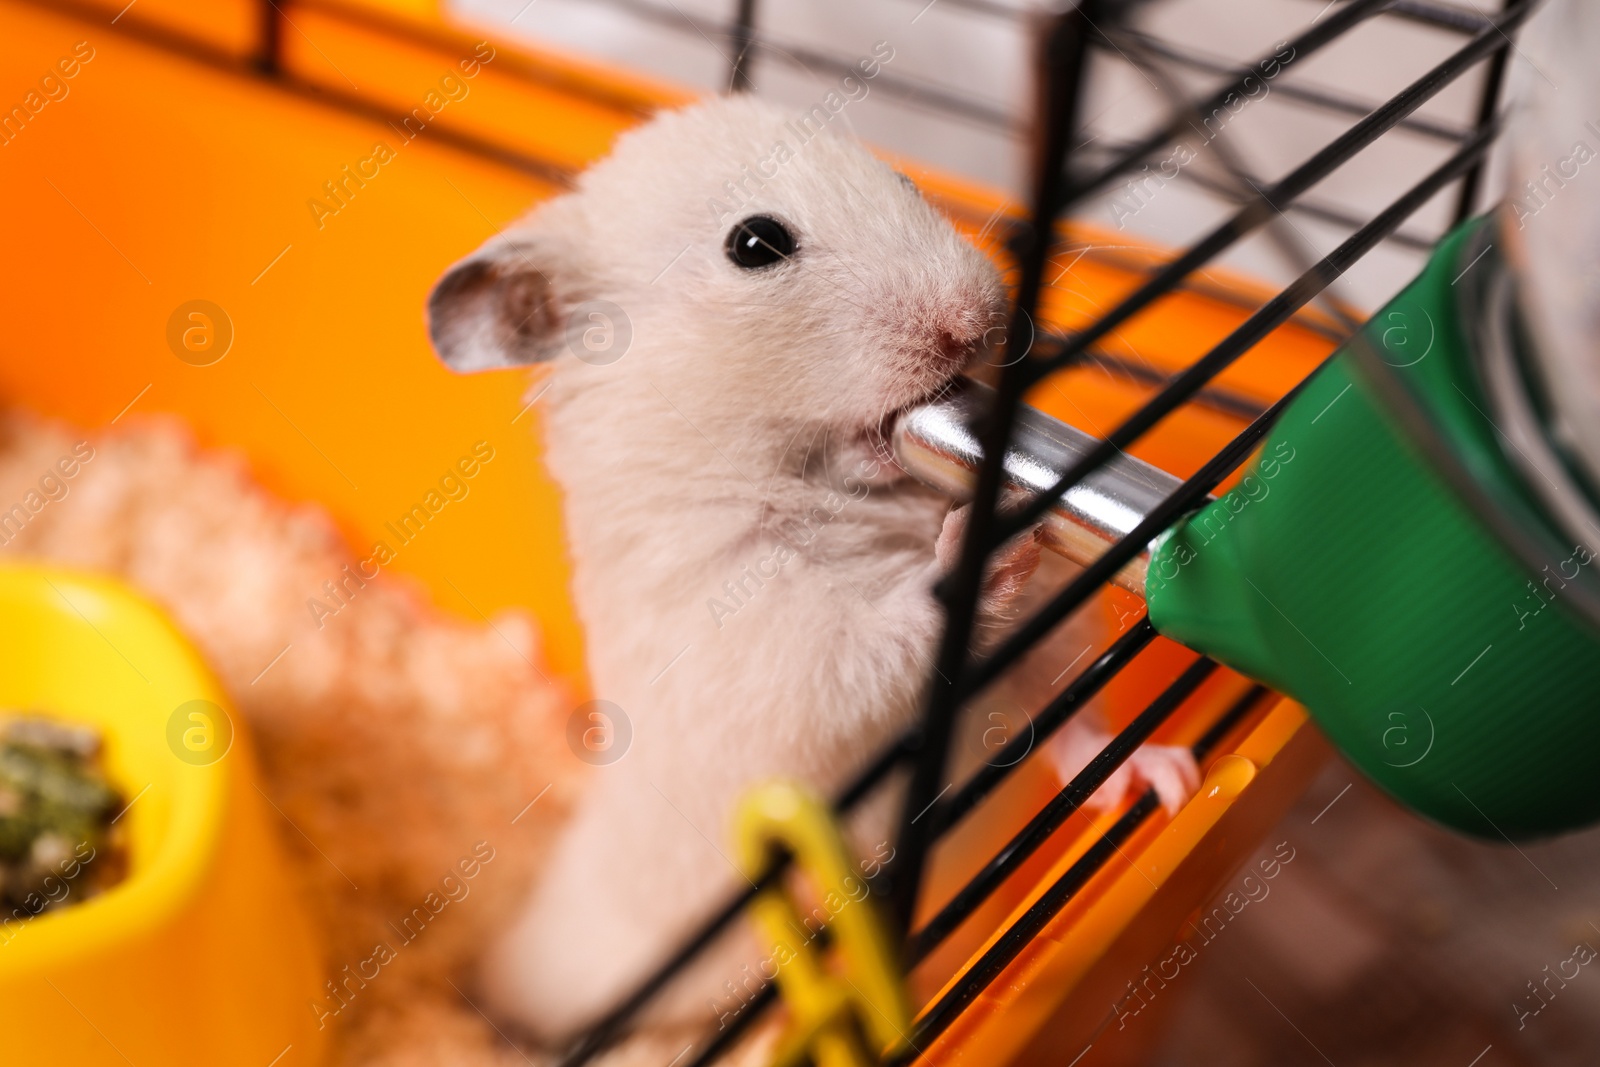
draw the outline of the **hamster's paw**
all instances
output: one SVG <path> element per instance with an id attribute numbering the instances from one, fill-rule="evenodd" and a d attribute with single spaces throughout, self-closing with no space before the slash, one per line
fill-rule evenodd
<path id="1" fill-rule="evenodd" d="M 1015 601 L 1039 566 L 1041 558 L 1041 548 L 1036 531 L 1029 531 L 1012 538 L 991 556 L 986 573 L 983 593 L 979 608 L 981 612 L 991 616 L 1002 615 Z"/>
<path id="2" fill-rule="evenodd" d="M 961 547 L 970 513 L 970 504 L 952 508 L 945 516 L 942 527 L 934 546 L 936 562 L 941 573 L 948 574 L 954 569 L 960 558 Z"/>
<path id="3" fill-rule="evenodd" d="M 1038 568 L 1040 560 L 1040 545 L 1036 530 L 1015 536 L 994 553 L 988 560 L 979 610 L 985 616 L 1003 615 Z M 935 558 L 942 573 L 950 573 L 958 563 L 970 512 L 970 504 L 949 511 L 935 545 Z"/>
<path id="4" fill-rule="evenodd" d="M 1175 816 L 1200 787 L 1201 781 L 1200 771 L 1192 753 L 1187 747 L 1145 744 L 1136 749 L 1124 765 L 1124 769 L 1131 768 L 1132 790 L 1148 787 L 1155 791 L 1169 817 Z"/>
<path id="5" fill-rule="evenodd" d="M 1136 795 L 1149 788 L 1154 790 L 1169 816 L 1174 816 L 1200 787 L 1200 772 L 1192 754 L 1187 747 L 1145 744 L 1137 748 L 1084 804 L 1085 808 L 1098 812 L 1112 809 L 1130 795 Z M 1076 777 L 1111 740 L 1112 735 L 1099 728 L 1070 722 L 1046 744 L 1045 754 L 1054 768 L 1059 781 L 1064 785 Z"/>

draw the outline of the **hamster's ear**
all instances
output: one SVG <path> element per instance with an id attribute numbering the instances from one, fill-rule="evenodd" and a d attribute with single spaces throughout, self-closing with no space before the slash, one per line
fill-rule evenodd
<path id="1" fill-rule="evenodd" d="M 434 349 L 446 365 L 460 373 L 528 364 L 552 358 L 559 350 L 563 334 L 562 317 L 549 277 L 537 265 L 536 247 L 498 236 L 472 255 L 452 266 L 431 290 L 427 305 L 428 328 Z"/>

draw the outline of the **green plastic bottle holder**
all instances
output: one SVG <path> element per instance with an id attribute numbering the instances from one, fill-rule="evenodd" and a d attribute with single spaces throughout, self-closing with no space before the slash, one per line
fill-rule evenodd
<path id="1" fill-rule="evenodd" d="M 1396 799 L 1434 820 L 1472 834 L 1516 839 L 1575 828 L 1600 820 L 1600 714 L 1600 642 L 1583 606 L 1593 595 L 1592 550 L 1559 534 L 1507 458 L 1480 375 L 1482 295 L 1506 270 L 1493 248 L 1494 225 L 1487 217 L 1466 223 L 1440 244 L 1423 273 L 1373 318 L 1288 408 L 1245 474 L 1269 491 L 1253 500 L 1242 484 L 1158 539 L 1147 581 L 1149 614 L 1158 631 L 1283 691 L 1304 704 L 1343 754 Z"/>

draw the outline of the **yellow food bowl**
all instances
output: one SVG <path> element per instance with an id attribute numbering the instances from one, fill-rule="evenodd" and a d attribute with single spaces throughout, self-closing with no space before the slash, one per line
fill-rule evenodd
<path id="1" fill-rule="evenodd" d="M 114 581 L 61 570 L 0 566 L 0 706 L 93 725 L 103 733 L 105 769 L 127 804 L 117 819 L 129 852 L 126 878 L 97 897 L 30 917 L 26 908 L 0 915 L 0 1063 L 78 1067 L 136 1064 L 140 1067 L 304 1067 L 321 1062 L 323 1046 L 309 1004 L 321 983 L 320 957 L 305 910 L 283 861 L 243 727 L 196 653 L 160 611 Z M 76 889 L 73 876 L 63 873 L 68 902 Z"/>

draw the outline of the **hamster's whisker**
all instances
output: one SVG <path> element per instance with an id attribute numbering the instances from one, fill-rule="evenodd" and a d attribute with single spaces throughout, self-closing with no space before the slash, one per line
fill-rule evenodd
<path id="1" fill-rule="evenodd" d="M 828 339 L 843 336 L 859 336 L 860 331 L 856 329 L 845 328 L 839 330 L 822 333 L 807 333 L 807 340 Z"/>
<path id="2" fill-rule="evenodd" d="M 864 290 L 868 288 L 865 282 L 850 266 L 846 260 L 835 251 L 830 251 L 830 255 L 854 278 L 861 284 Z"/>
<path id="3" fill-rule="evenodd" d="M 1009 201 L 1003 201 L 988 218 L 975 237 L 975 242 L 981 242 L 986 239 L 999 221 L 1004 215 L 1008 208 L 1012 206 Z"/>
<path id="4" fill-rule="evenodd" d="M 757 527 L 758 534 L 767 528 L 767 520 L 772 511 L 770 501 L 774 487 L 782 474 L 785 460 L 792 450 L 795 441 L 806 428 L 803 424 L 797 428 L 778 455 L 758 512 Z M 809 460 L 810 450 L 814 446 L 817 434 L 826 430 L 829 420 L 834 412 L 831 406 L 823 415 L 824 421 L 815 427 L 800 468 L 803 477 L 805 467 Z"/>
<path id="5" fill-rule="evenodd" d="M 778 454 L 774 468 L 768 479 L 766 491 L 763 496 L 758 521 L 758 530 L 764 529 L 768 510 L 768 503 L 770 499 L 773 487 L 782 470 L 783 459 L 793 447 L 795 439 L 806 429 L 803 424 L 798 426 Z"/>
<path id="6" fill-rule="evenodd" d="M 797 263 L 802 269 L 812 273 L 832 285 L 843 294 L 848 294 L 848 290 L 838 282 L 815 270 L 796 256 L 789 261 Z M 841 299 L 864 312 L 868 310 L 865 306 L 852 299 L 847 295 L 841 295 Z"/>
<path id="7" fill-rule="evenodd" d="M 749 301 L 699 301 L 699 303 L 710 306 L 730 306 L 780 308 L 787 310 L 806 310 L 827 313 L 832 309 L 807 305 Z"/>
<path id="8" fill-rule="evenodd" d="M 808 442 L 807 447 L 800 466 L 800 473 L 803 480 L 809 466 L 811 455 L 816 446 L 818 437 L 823 436 L 825 441 L 826 425 L 818 425 Z"/>

